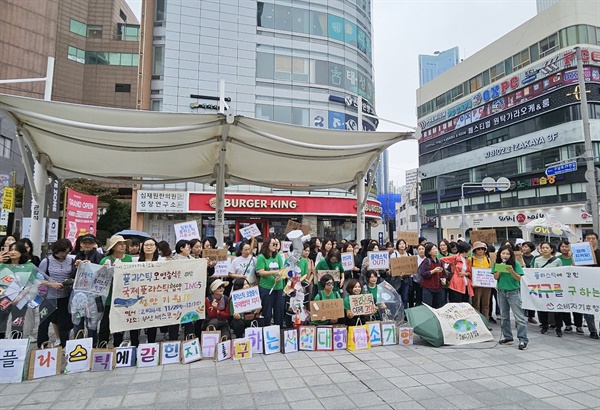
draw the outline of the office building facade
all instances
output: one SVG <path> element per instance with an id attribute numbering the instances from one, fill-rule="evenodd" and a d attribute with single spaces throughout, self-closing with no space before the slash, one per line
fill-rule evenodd
<path id="1" fill-rule="evenodd" d="M 420 87 L 445 72 L 459 63 L 459 47 L 455 47 L 448 50 L 437 52 L 433 55 L 427 55 L 421 54 L 418 56 L 419 70 L 419 83 Z"/>
<path id="2" fill-rule="evenodd" d="M 572 227 L 579 237 L 592 226 L 590 210 L 586 203 L 588 182 L 585 177 L 584 142 L 578 81 L 575 53 L 575 45 L 582 48 L 589 116 L 596 166 L 600 152 L 600 3 L 580 1 L 559 2 L 424 86 L 417 91 L 419 125 L 422 130 L 419 146 L 419 159 L 421 175 L 421 201 L 428 219 L 438 215 L 437 205 L 438 185 L 441 196 L 441 221 L 446 239 L 461 232 L 461 185 L 468 182 L 480 182 L 486 177 L 511 179 L 510 189 L 504 192 L 486 192 L 479 188 L 464 188 L 466 220 L 469 229 L 496 228 L 498 239 L 523 237 L 527 232 L 523 226 L 531 220 L 551 215 Z M 548 166 L 568 159 L 577 162 L 577 169 L 566 173 L 545 173 Z M 434 237 L 434 227 L 423 231 Z"/>

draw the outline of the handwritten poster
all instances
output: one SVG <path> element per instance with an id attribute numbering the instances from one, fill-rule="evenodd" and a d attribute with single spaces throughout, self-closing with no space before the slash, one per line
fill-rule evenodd
<path id="1" fill-rule="evenodd" d="M 379 252 L 368 252 L 368 260 L 369 266 L 368 264 L 369 269 L 389 269 L 389 262 L 390 256 L 388 251 L 381 251 Z"/>
<path id="2" fill-rule="evenodd" d="M 114 265 L 113 295 L 110 314 L 110 333 L 129 330 L 172 325 L 186 323 L 205 318 L 205 296 L 207 263 L 205 259 L 149 262 L 119 263 Z"/>
<path id="3" fill-rule="evenodd" d="M 474 243 L 478 241 L 484 242 L 484 243 L 488 244 L 497 242 L 496 229 L 486 229 L 484 230 L 475 230 L 471 231 L 470 236 L 471 242 Z"/>
<path id="4" fill-rule="evenodd" d="M 294 221 L 289 219 L 284 232 L 286 234 L 294 230 L 300 230 L 302 231 L 304 235 L 308 235 L 310 232 L 310 228 L 308 225 L 304 225 L 299 222 Z"/>
<path id="5" fill-rule="evenodd" d="M 299 326 L 299 350 L 315 350 L 316 345 L 315 341 L 316 335 L 316 326 Z"/>
<path id="6" fill-rule="evenodd" d="M 225 260 L 217 262 L 214 267 L 215 268 L 214 272 L 213 277 L 228 277 L 231 266 L 231 263 L 232 259 L 230 258 L 226 258 Z"/>
<path id="7" fill-rule="evenodd" d="M 497 286 L 497 282 L 494 278 L 491 269 L 472 268 L 472 282 L 473 286 L 479 287 L 494 288 Z"/>
<path id="8" fill-rule="evenodd" d="M 341 254 L 341 262 L 343 267 L 345 271 L 351 271 L 354 267 L 354 254 L 351 252 L 346 252 Z"/>
<path id="9" fill-rule="evenodd" d="M 239 230 L 241 235 L 245 239 L 249 239 L 253 237 L 257 237 L 261 236 L 261 232 L 256 224 L 251 224 L 251 225 L 244 227 Z"/>
<path id="10" fill-rule="evenodd" d="M 320 270 L 316 272 L 316 276 L 318 281 L 325 275 L 328 274 L 332 276 L 334 280 L 339 282 L 341 278 L 341 272 L 338 270 Z"/>
<path id="11" fill-rule="evenodd" d="M 232 343 L 233 343 L 233 360 L 240 360 L 252 357 L 252 345 L 250 341 L 246 339 L 234 339 Z"/>
<path id="12" fill-rule="evenodd" d="M 392 276 L 408 276 L 416 273 L 418 269 L 417 256 L 406 256 L 404 257 L 400 257 L 390 258 L 390 270 Z"/>
<path id="13" fill-rule="evenodd" d="M 280 352 L 281 348 L 281 331 L 279 325 L 273 325 L 271 326 L 267 326 L 263 328 L 264 352 L 266 355 Z"/>
<path id="14" fill-rule="evenodd" d="M 18 383 L 22 381 L 24 373 L 24 369 L 29 343 L 29 339 L 0 339 L 0 368 L 2 369 L 0 372 L 0 384 L 9 383 Z"/>
<path id="15" fill-rule="evenodd" d="M 288 329 L 283 331 L 283 348 L 282 350 L 284 354 L 286 354 L 298 351 L 298 333 L 296 329 Z"/>
<path id="16" fill-rule="evenodd" d="M 230 298 L 232 302 L 233 309 L 233 313 L 240 313 L 249 312 L 262 307 L 258 286 L 237 290 L 231 292 Z"/>
<path id="17" fill-rule="evenodd" d="M 487 328 L 487 326 L 480 314 L 469 303 L 450 303 L 439 309 L 433 309 L 427 305 L 423 305 L 433 311 L 438 319 L 443 335 L 444 341 L 444 345 L 458 345 L 482 342 L 493 340 L 493 336 Z M 401 331 L 401 340 L 403 338 Z"/>
<path id="18" fill-rule="evenodd" d="M 573 254 L 573 261 L 575 265 L 594 265 L 597 263 L 594 252 L 592 251 L 591 246 L 589 242 L 584 242 L 580 243 L 571 243 L 571 250 Z"/>
<path id="19" fill-rule="evenodd" d="M 199 232 L 197 220 L 190 221 L 179 223 L 173 225 L 175 231 L 176 241 L 182 240 L 182 239 L 186 240 L 190 240 L 195 238 L 199 238 L 201 237 Z"/>
<path id="20" fill-rule="evenodd" d="M 316 332 L 316 340 L 317 338 L 316 349 L 318 351 L 329 351 L 333 350 L 333 326 L 318 326 Z"/>
<path id="21" fill-rule="evenodd" d="M 397 233 L 397 237 L 399 240 L 402 239 L 409 245 L 413 245 L 415 246 L 419 244 L 418 240 L 419 236 L 417 232 L 399 231 Z"/>
<path id="22" fill-rule="evenodd" d="M 349 295 L 350 309 L 355 316 L 370 315 L 375 314 L 378 310 L 374 303 L 373 295 L 369 293 L 367 294 L 353 295 Z"/>
<path id="23" fill-rule="evenodd" d="M 203 258 L 207 258 L 212 261 L 225 261 L 228 259 L 227 254 L 227 250 L 225 249 L 203 249 L 202 252 L 202 256 Z"/>
<path id="24" fill-rule="evenodd" d="M 311 320 L 325 320 L 336 319 L 344 317 L 343 299 L 333 299 L 319 300 L 321 301 L 314 300 L 309 303 L 311 315 Z"/>
<path id="25" fill-rule="evenodd" d="M 334 350 L 343 350 L 347 348 L 347 340 L 348 332 L 346 326 L 333 326 L 333 342 Z"/>

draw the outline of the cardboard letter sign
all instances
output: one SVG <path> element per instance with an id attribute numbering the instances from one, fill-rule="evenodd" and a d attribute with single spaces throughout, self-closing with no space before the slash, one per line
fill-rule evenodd
<path id="1" fill-rule="evenodd" d="M 283 330 L 283 346 L 282 350 L 284 354 L 290 353 L 298 351 L 298 333 L 296 329 L 289 329 L 287 330 Z"/>
<path id="2" fill-rule="evenodd" d="M 344 317 L 343 299 L 328 299 L 319 301 L 315 300 L 310 302 L 309 303 L 311 314 L 311 320 L 326 320 L 342 318 Z"/>
<path id="3" fill-rule="evenodd" d="M 91 355 L 93 340 L 92 338 L 69 340 L 66 342 L 65 353 L 66 366 L 64 372 L 66 374 L 89 371 L 91 366 Z"/>
<path id="4" fill-rule="evenodd" d="M 167 342 L 161 342 L 161 365 L 171 364 L 175 364 L 180 362 L 180 358 L 181 342 L 177 341 L 171 341 Z"/>
<path id="5" fill-rule="evenodd" d="M 374 303 L 373 295 L 369 293 L 367 294 L 353 295 L 349 295 L 350 309 L 355 316 L 371 315 L 375 314 L 378 310 Z"/>
<path id="6" fill-rule="evenodd" d="M 147 343 L 145 344 L 139 344 L 137 352 L 137 367 L 151 367 L 159 365 L 160 353 L 160 347 L 159 343 Z"/>
<path id="7" fill-rule="evenodd" d="M 280 338 L 281 336 L 280 326 L 278 325 L 269 326 L 263 327 L 264 352 L 266 355 L 280 352 L 281 348 Z"/>
<path id="8" fill-rule="evenodd" d="M 61 347 L 55 348 L 32 350 L 30 354 L 29 370 L 28 375 L 28 380 L 36 379 L 50 376 L 59 375 L 61 367 L 62 351 Z"/>
<path id="9" fill-rule="evenodd" d="M 298 222 L 289 219 L 284 232 L 286 234 L 294 230 L 300 230 L 302 231 L 304 235 L 308 235 L 310 232 L 310 228 L 308 225 L 304 225 Z"/>
<path id="10" fill-rule="evenodd" d="M 339 270 L 320 270 L 316 272 L 317 281 L 321 281 L 320 280 L 324 275 L 328 274 L 332 276 L 334 280 L 335 281 L 339 282 L 341 278 L 341 275 Z"/>
<path id="11" fill-rule="evenodd" d="M 92 366 L 91 371 L 95 372 L 102 371 L 112 371 L 116 366 L 116 353 L 115 349 L 93 349 L 91 353 L 92 361 Z"/>
<path id="12" fill-rule="evenodd" d="M 125 367 L 133 367 L 136 365 L 137 353 L 137 347 L 133 346 L 122 346 L 116 348 L 116 368 Z"/>
<path id="13" fill-rule="evenodd" d="M 227 250 L 225 249 L 203 249 L 202 252 L 202 256 L 203 258 L 207 258 L 212 261 L 226 261 L 227 259 Z"/>
<path id="14" fill-rule="evenodd" d="M 183 239 L 186 240 L 190 240 L 196 238 L 200 238 L 201 236 L 198 229 L 198 224 L 196 220 L 195 220 L 174 224 L 173 226 L 175 230 L 176 242 Z"/>
<path id="15" fill-rule="evenodd" d="M 187 364 L 196 361 L 201 360 L 202 356 L 201 357 L 200 342 L 198 338 L 192 338 L 181 342 L 181 364 Z"/>
<path id="16" fill-rule="evenodd" d="M 398 230 L 397 235 L 398 240 L 402 239 L 409 245 L 415 245 L 415 246 L 419 244 L 418 238 L 419 236 L 417 232 L 399 231 Z"/>
<path id="17" fill-rule="evenodd" d="M 254 354 L 263 354 L 263 336 L 262 327 L 250 327 L 245 329 L 245 338 L 249 340 L 251 344 L 252 352 Z"/>
<path id="18" fill-rule="evenodd" d="M 381 321 L 373 321 L 371 322 L 367 322 L 366 324 L 368 328 L 369 334 L 369 339 L 372 346 L 379 346 L 383 344 L 382 334 Z"/>
<path id="19" fill-rule="evenodd" d="M 485 230 L 475 230 L 471 231 L 470 236 L 471 242 L 474 243 L 478 241 L 484 242 L 484 243 L 488 244 L 497 242 L 496 231 L 495 229 L 487 229 Z"/>
<path id="20" fill-rule="evenodd" d="M 418 269 L 417 256 L 408 256 L 404 257 L 396 257 L 390 259 L 390 268 L 392 276 L 406 276 L 411 275 L 416 273 Z"/>
<path id="21" fill-rule="evenodd" d="M 250 340 L 244 339 L 233 339 L 233 360 L 240 360 L 252 357 L 252 344 Z"/>
<path id="22" fill-rule="evenodd" d="M 0 372 L 0 384 L 9 383 L 18 383 L 23 381 L 25 361 L 29 344 L 29 339 L 0 339 L 0 368 L 2 369 Z"/>
<path id="23" fill-rule="evenodd" d="M 300 326 L 299 331 L 299 350 L 315 350 L 315 346 L 316 328 L 315 326 Z"/>
<path id="24" fill-rule="evenodd" d="M 329 351 L 333 350 L 333 326 L 318 326 L 316 330 L 316 340 L 317 338 L 316 349 L 318 351 Z"/>
<path id="25" fill-rule="evenodd" d="M 347 326 L 334 326 L 333 331 L 333 344 L 335 350 L 343 350 L 347 348 Z"/>
<path id="26" fill-rule="evenodd" d="M 397 328 L 395 322 L 382 322 L 381 327 L 382 327 L 383 343 L 384 346 L 389 345 L 393 345 L 397 344 Z"/>
<path id="27" fill-rule="evenodd" d="M 257 237 L 261 236 L 261 233 L 259 229 L 256 224 L 252 224 L 250 225 L 239 229 L 240 233 L 244 239 L 249 239 L 253 237 Z"/>
<path id="28" fill-rule="evenodd" d="M 413 328 L 411 327 L 401 327 L 397 330 L 399 331 L 399 344 L 402 345 L 406 346 L 414 344 L 413 343 Z"/>
<path id="29" fill-rule="evenodd" d="M 216 356 L 217 362 L 220 362 L 225 360 L 232 359 L 232 340 L 229 340 L 218 343 L 216 351 Z"/>

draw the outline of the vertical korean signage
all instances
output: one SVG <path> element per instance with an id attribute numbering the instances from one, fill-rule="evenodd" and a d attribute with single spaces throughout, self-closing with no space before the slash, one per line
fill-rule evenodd
<path id="1" fill-rule="evenodd" d="M 65 207 L 65 237 L 75 244 L 76 237 L 90 233 L 95 235 L 96 231 L 97 213 L 97 205 L 98 199 L 96 196 L 83 194 L 67 188 Z"/>
<path id="2" fill-rule="evenodd" d="M 0 175 L 0 202 L 1 206 L 0 211 L 0 235 L 6 235 L 8 231 L 9 214 L 14 211 L 14 189 L 10 187 L 10 182 L 11 180 L 10 175 Z"/>

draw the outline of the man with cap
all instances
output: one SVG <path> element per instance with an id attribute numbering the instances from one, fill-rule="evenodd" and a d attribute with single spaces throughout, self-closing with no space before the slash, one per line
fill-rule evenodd
<path id="1" fill-rule="evenodd" d="M 231 334 L 229 324 L 230 316 L 230 305 L 228 296 L 224 295 L 225 288 L 229 283 L 220 279 L 216 279 L 211 283 L 210 288 L 211 294 L 206 299 L 206 316 L 208 320 L 204 322 L 203 330 L 206 330 L 210 326 L 214 326 L 216 329 L 221 331 L 221 336 L 225 336 L 227 340 L 231 340 Z"/>

